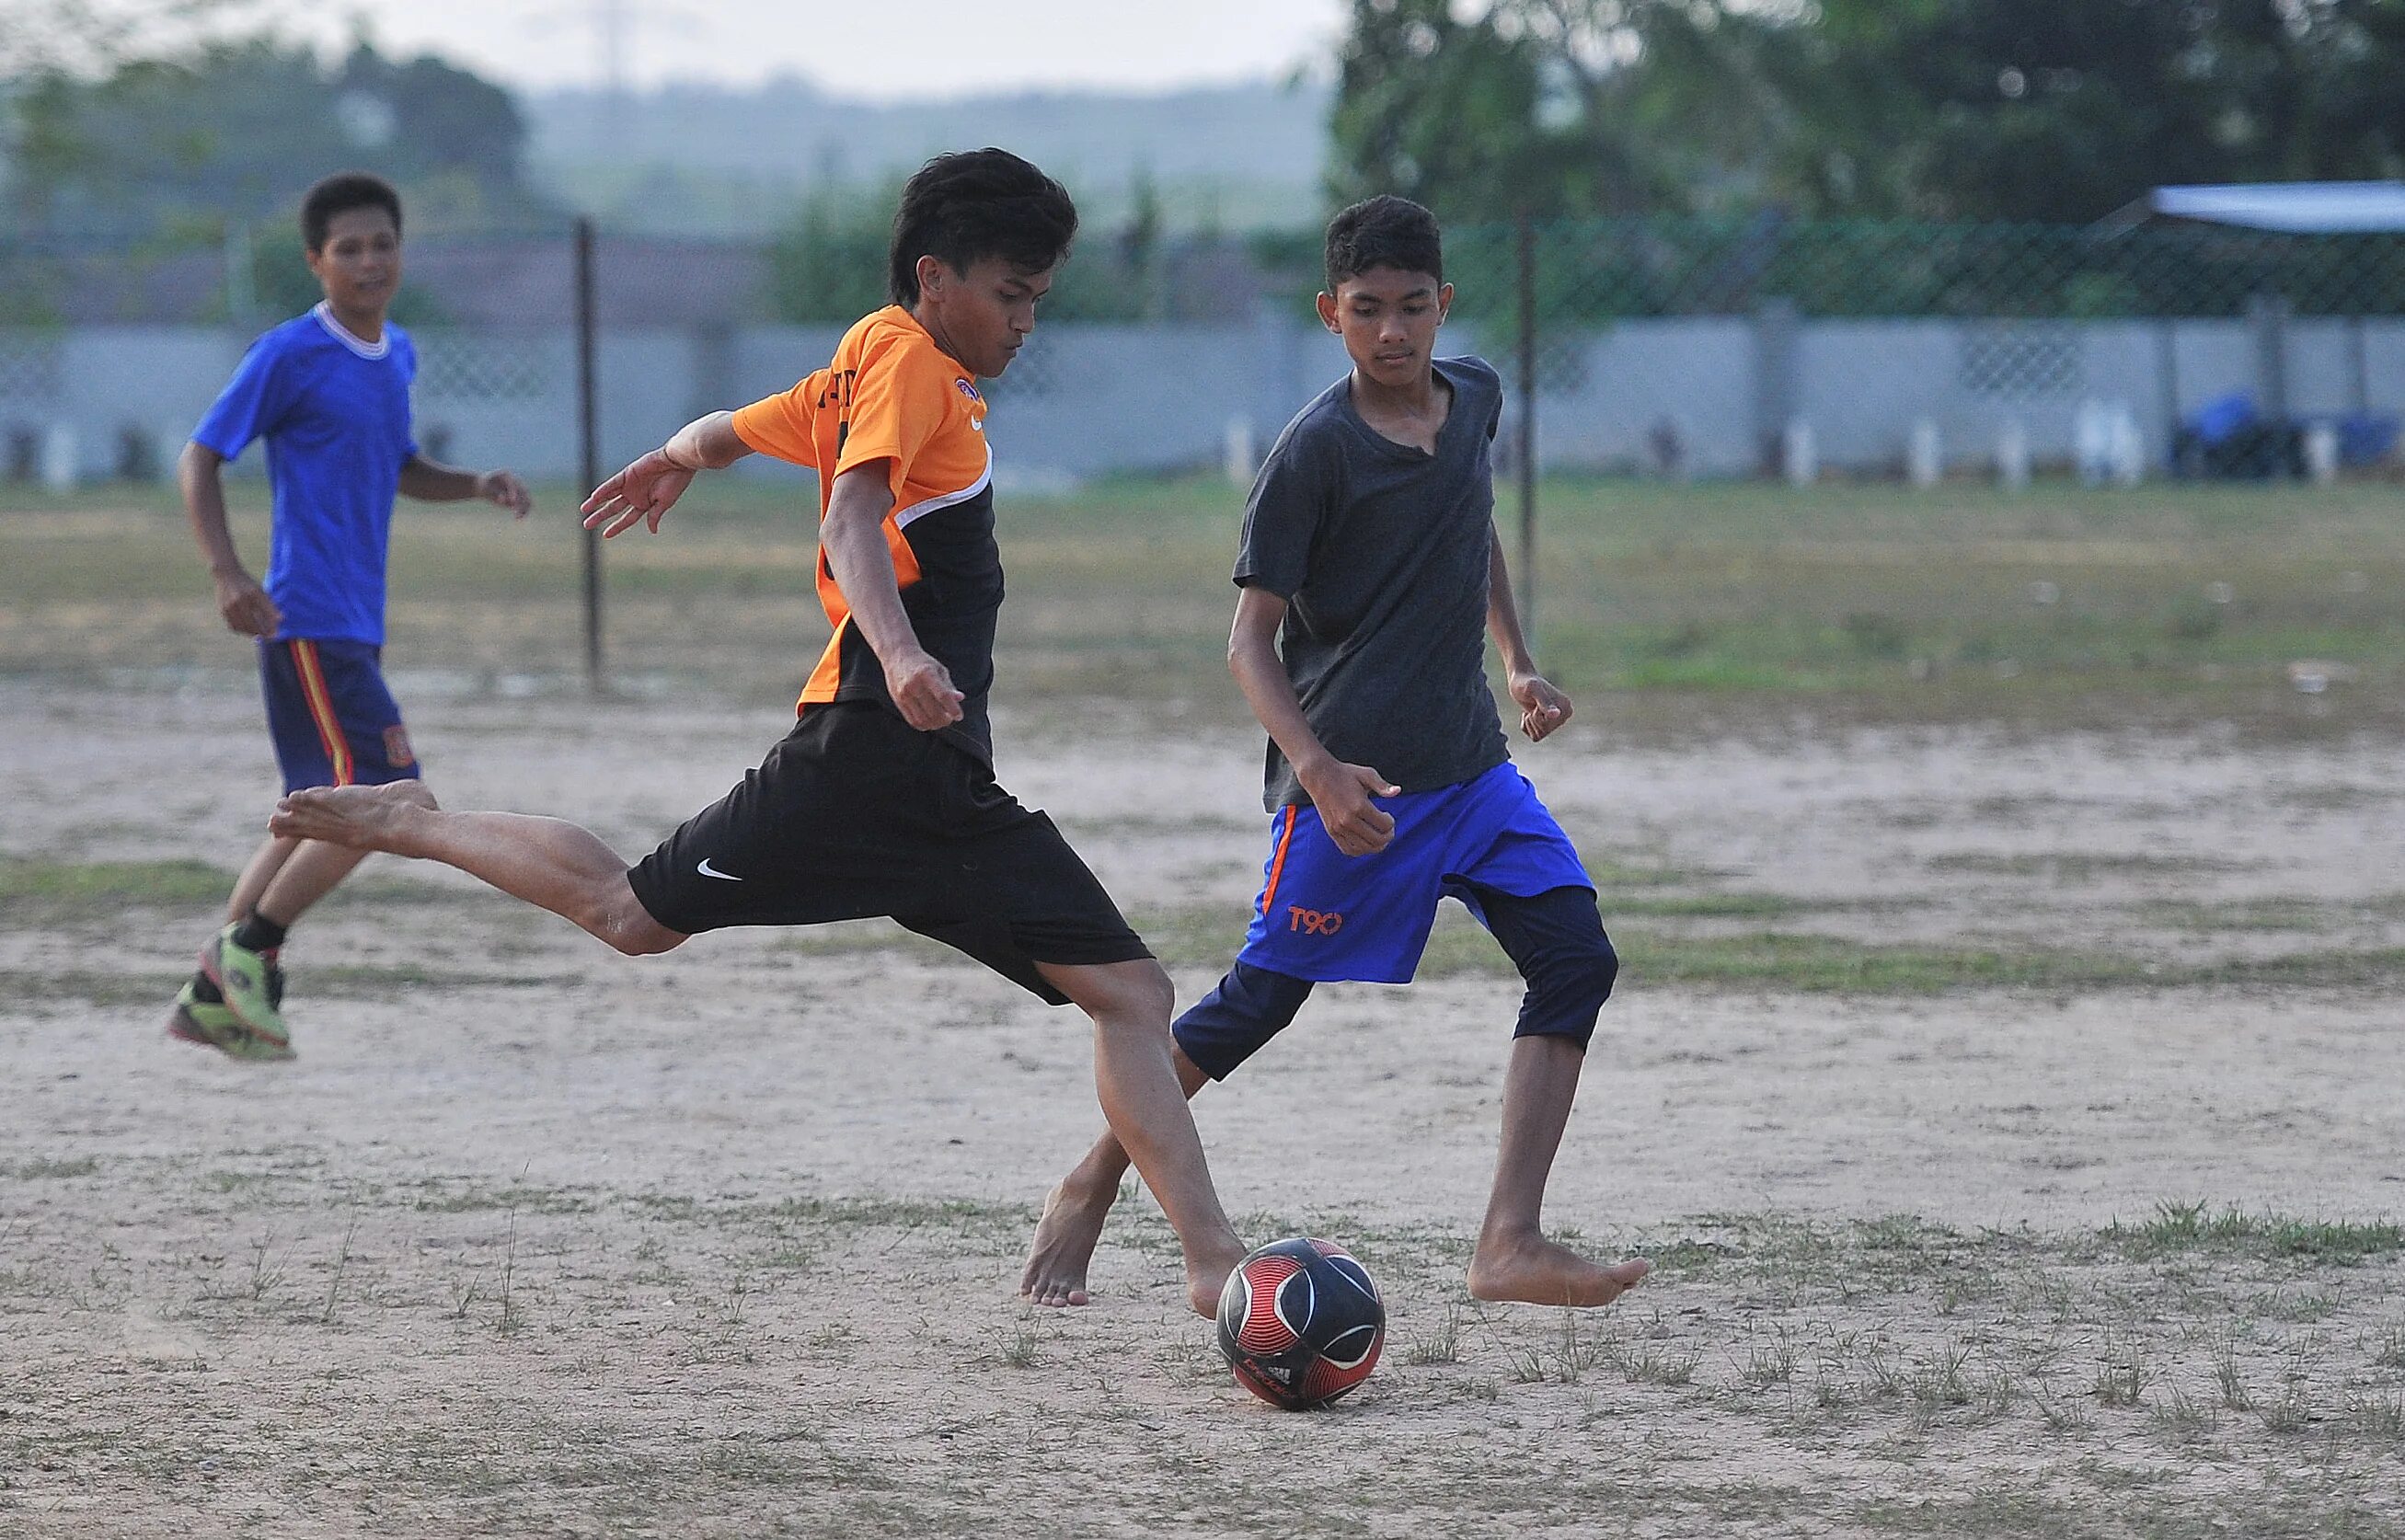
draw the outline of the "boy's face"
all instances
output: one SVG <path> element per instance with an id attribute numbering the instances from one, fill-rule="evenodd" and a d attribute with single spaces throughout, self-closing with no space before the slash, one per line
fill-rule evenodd
<path id="1" fill-rule="evenodd" d="M 932 255 L 919 259 L 920 301 L 912 312 L 957 361 L 980 378 L 1000 377 L 1035 325 L 1035 306 L 1052 286 L 1056 268 L 1028 275 L 999 256 L 978 259 L 960 273 Z"/>
<path id="2" fill-rule="evenodd" d="M 400 280 L 402 266 L 399 232 L 388 210 L 379 206 L 343 210 L 330 218 L 324 245 L 307 254 L 308 265 L 335 310 L 348 314 L 382 313 L 390 301 Z"/>
<path id="3" fill-rule="evenodd" d="M 1435 336 L 1453 298 L 1453 287 L 1432 274 L 1381 266 L 1341 280 L 1335 294 L 1320 293 L 1316 303 L 1323 324 L 1341 337 L 1357 370 L 1379 385 L 1406 389 L 1426 379 L 1430 368 Z"/>

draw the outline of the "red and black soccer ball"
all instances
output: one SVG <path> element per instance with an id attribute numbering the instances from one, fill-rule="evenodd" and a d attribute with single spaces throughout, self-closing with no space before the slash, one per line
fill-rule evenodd
<path id="1" fill-rule="evenodd" d="M 1371 1374 L 1384 1343 L 1385 1311 L 1377 1288 L 1361 1264 L 1338 1245 L 1317 1239 L 1291 1238 L 1262 1246 L 1247 1255 L 1227 1281 L 1217 1310 L 1217 1339 L 1240 1383 L 1272 1405 L 1293 1411 L 1323 1406 L 1349 1393 Z"/>

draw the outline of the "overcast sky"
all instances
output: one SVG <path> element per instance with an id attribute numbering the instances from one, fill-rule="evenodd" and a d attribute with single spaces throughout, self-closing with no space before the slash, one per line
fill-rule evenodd
<path id="1" fill-rule="evenodd" d="M 243 8 L 251 16 L 273 15 L 289 32 L 339 43 L 354 16 L 365 17 L 387 51 L 434 51 L 510 83 L 532 88 L 598 83 L 603 70 L 602 19 L 620 15 L 626 77 L 638 88 L 681 78 L 751 85 L 779 74 L 800 75 L 837 94 L 884 99 L 1050 87 L 1144 90 L 1282 76 L 1301 63 L 1324 66 L 1348 8 L 1342 0 L 268 0 Z"/>

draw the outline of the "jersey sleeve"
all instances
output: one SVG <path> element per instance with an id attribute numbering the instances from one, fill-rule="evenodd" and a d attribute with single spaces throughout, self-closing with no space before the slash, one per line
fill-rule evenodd
<path id="1" fill-rule="evenodd" d="M 813 429 L 830 381 L 829 371 L 821 370 L 800 381 L 789 390 L 749 404 L 733 413 L 733 427 L 738 437 L 753 451 L 814 469 L 821 469 Z"/>
<path id="2" fill-rule="evenodd" d="M 888 483 L 898 495 L 912 467 L 950 413 L 957 371 L 931 348 L 892 345 L 865 358 L 854 385 L 845 435 L 832 475 L 838 477 L 852 468 L 883 460 L 893 461 Z"/>
<path id="3" fill-rule="evenodd" d="M 291 368 L 271 334 L 254 341 L 222 391 L 191 434 L 191 439 L 231 463 L 258 437 L 273 432 L 291 404 Z"/>
<path id="4" fill-rule="evenodd" d="M 1314 434 L 1291 430 L 1273 450 L 1251 488 L 1232 578 L 1237 585 L 1259 588 L 1282 599 L 1291 599 L 1308 581 L 1311 553 L 1337 494 L 1333 468 Z"/>

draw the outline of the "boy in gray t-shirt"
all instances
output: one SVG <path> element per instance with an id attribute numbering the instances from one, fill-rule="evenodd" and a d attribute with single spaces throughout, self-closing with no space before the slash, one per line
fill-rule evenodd
<path id="1" fill-rule="evenodd" d="M 1538 742 L 1570 718 L 1569 699 L 1538 673 L 1520 629 L 1493 520 L 1489 447 L 1500 418 L 1501 382 L 1482 359 L 1433 357 L 1434 338 L 1451 301 L 1434 217 L 1407 200 L 1381 196 L 1343 211 L 1329 226 L 1321 321 L 1343 339 L 1354 368 L 1289 423 L 1255 483 L 1233 575 L 1242 591 L 1231 642 L 1231 668 L 1270 737 L 1266 774 L 1272 844 L 1246 941 L 1226 977 L 1174 1025 L 1176 1069 L 1188 1096 L 1227 1074 L 1291 1021 L 1317 980 L 1410 981 L 1443 896 L 1459 898 L 1494 933 L 1527 983 L 1506 1080 L 1499 1167 L 1468 1276 L 1475 1298 L 1604 1306 L 1647 1275 L 1642 1259 L 1600 1266 L 1542 1237 L 1541 1202 L 1592 1033 L 1619 966 L 1600 921 L 1593 884 L 1568 838 L 1512 763 L 1484 669 L 1484 630 L 1498 643 L 1526 736 Z M 1021 1283 L 1039 1304 L 1084 1304 L 1086 1269 L 1128 1158 L 1106 1135 L 1049 1197 Z"/>

